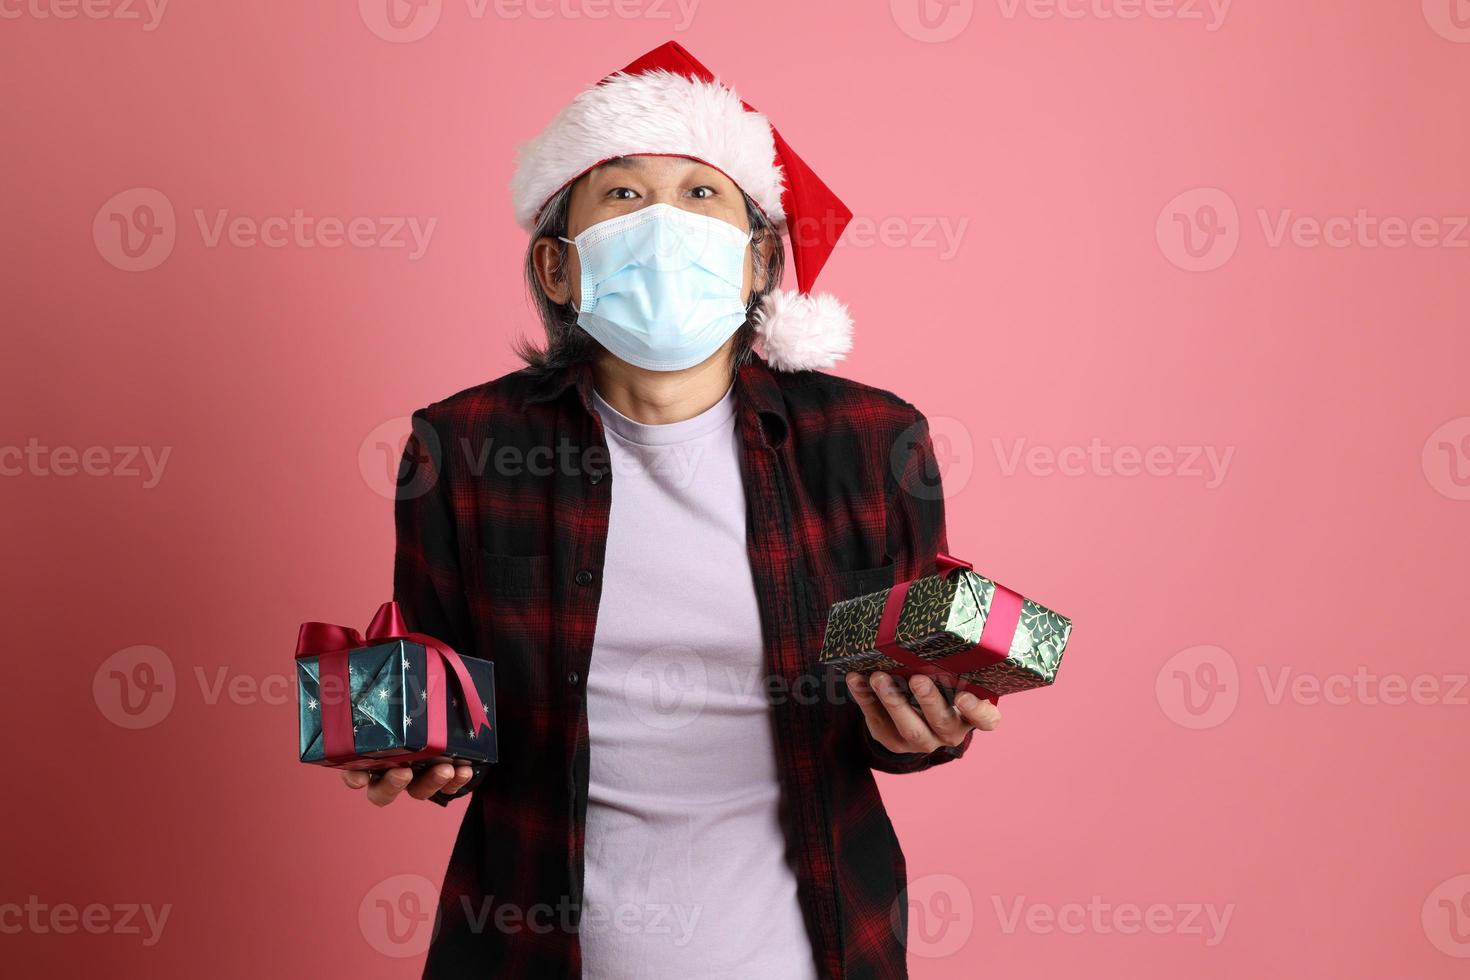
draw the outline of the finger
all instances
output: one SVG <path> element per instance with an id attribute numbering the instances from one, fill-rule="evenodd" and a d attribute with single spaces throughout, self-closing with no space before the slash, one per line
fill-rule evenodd
<path id="1" fill-rule="evenodd" d="M 962 692 L 955 698 L 955 707 L 966 723 L 982 731 L 991 732 L 1001 723 L 1001 713 L 998 707 L 986 699 L 980 698 L 969 692 Z"/>
<path id="2" fill-rule="evenodd" d="M 857 673 L 849 673 L 847 677 L 847 684 L 863 714 L 870 733 L 879 744 L 891 749 L 903 742 L 893 727 L 891 718 L 874 693 L 867 678 Z"/>
<path id="3" fill-rule="evenodd" d="M 474 771 L 472 767 L 467 765 L 460 765 L 455 767 L 455 775 L 440 791 L 446 794 L 452 794 L 458 791 L 473 777 Z"/>
<path id="4" fill-rule="evenodd" d="M 371 781 L 370 773 L 360 770 L 344 770 L 342 773 L 343 782 L 349 789 L 360 790 L 368 786 Z"/>
<path id="5" fill-rule="evenodd" d="M 367 797 L 375 806 L 385 806 L 393 802 L 411 782 L 414 773 L 406 767 L 396 767 L 387 770 L 367 788 Z"/>
<path id="6" fill-rule="evenodd" d="M 928 752 L 938 748 L 940 744 L 927 722 L 908 702 L 896 680 L 882 672 L 874 672 L 870 682 L 891 719 L 894 727 L 906 747 L 899 751 L 912 752 Z"/>
<path id="7" fill-rule="evenodd" d="M 924 718 L 939 741 L 946 745 L 957 746 L 962 742 L 970 726 L 953 706 L 949 704 L 936 684 L 927 676 L 917 675 L 910 679 L 910 687 L 920 705 Z"/>
<path id="8" fill-rule="evenodd" d="M 413 778 L 408 788 L 408 795 L 415 799 L 424 800 L 438 792 L 455 776 L 454 766 L 447 763 L 433 765 Z"/>

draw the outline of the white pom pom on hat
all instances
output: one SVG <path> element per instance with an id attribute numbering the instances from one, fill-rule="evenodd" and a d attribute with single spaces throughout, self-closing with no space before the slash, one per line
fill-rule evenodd
<path id="1" fill-rule="evenodd" d="M 811 293 L 818 275 L 853 215 L 791 148 L 764 115 L 749 106 L 676 42 L 667 42 L 576 96 L 538 136 L 522 146 L 511 188 L 517 220 L 529 233 L 547 202 L 563 188 L 597 166 L 616 157 L 646 154 L 687 156 L 710 165 L 729 176 L 788 238 L 799 291 L 774 291 L 765 298 L 756 318 L 760 347 L 774 369 L 791 371 L 830 368 L 851 349 L 853 325 L 845 307 L 831 295 Z"/>
<path id="2" fill-rule="evenodd" d="M 853 324 L 845 306 L 829 293 L 804 295 L 791 290 L 774 290 L 766 296 L 756 314 L 756 329 L 764 354 L 773 368 L 785 371 L 821 369 L 839 362 L 851 349 Z"/>

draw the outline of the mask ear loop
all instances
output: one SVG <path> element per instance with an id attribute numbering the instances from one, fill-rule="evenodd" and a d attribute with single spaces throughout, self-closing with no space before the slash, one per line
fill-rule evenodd
<path id="1" fill-rule="evenodd" d="M 752 283 L 751 295 L 746 307 L 747 321 L 761 304 L 764 292 L 769 292 L 770 284 L 770 271 L 768 262 L 763 263 L 759 245 L 764 239 L 767 229 L 753 228 L 750 233 L 746 245 L 750 250 L 751 261 Z M 766 279 L 766 289 L 757 291 L 754 287 L 754 283 L 758 275 L 763 273 Z"/>
<path id="2" fill-rule="evenodd" d="M 564 279 L 565 275 L 566 253 L 565 248 L 562 253 L 555 272 L 558 278 Z M 567 302 L 561 305 L 573 314 L 570 322 L 575 322 L 576 311 L 569 297 Z M 570 245 L 575 246 L 576 242 L 563 236 L 557 235 L 556 240 Z"/>

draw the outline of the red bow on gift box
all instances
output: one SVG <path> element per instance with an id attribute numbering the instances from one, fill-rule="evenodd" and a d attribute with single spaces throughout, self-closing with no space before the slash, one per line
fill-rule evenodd
<path id="1" fill-rule="evenodd" d="M 410 631 L 396 602 L 382 603 L 364 635 L 352 628 L 320 622 L 303 623 L 299 632 L 295 658 L 316 657 L 318 661 L 324 757 L 331 764 L 357 758 L 353 732 L 348 661 L 350 652 L 368 645 L 369 641 L 407 640 L 421 644 L 426 650 L 427 740 L 424 748 L 416 752 L 390 757 L 394 765 L 443 755 L 448 745 L 447 713 L 444 709 L 446 665 L 454 674 L 470 716 L 473 734 L 490 727 L 479 693 L 459 655 L 454 650 L 431 636 Z"/>
<path id="2" fill-rule="evenodd" d="M 959 675 L 1006 660 L 1021 615 L 1023 596 L 995 582 L 990 608 L 979 639 L 973 648 L 935 660 L 925 660 L 902 646 L 896 636 L 898 622 L 911 582 L 901 582 L 889 590 L 882 613 L 874 648 L 902 666 L 891 673 L 906 677 L 921 674 L 949 677 L 956 689 L 968 686 Z M 944 553 L 936 555 L 937 573 L 946 577 L 960 569 L 973 571 L 973 564 Z M 980 688 L 980 693 L 993 703 L 999 701 L 997 695 Z"/>

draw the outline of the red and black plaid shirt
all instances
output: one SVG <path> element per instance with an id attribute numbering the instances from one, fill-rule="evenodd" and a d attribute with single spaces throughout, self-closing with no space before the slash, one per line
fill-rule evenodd
<path id="1" fill-rule="evenodd" d="M 582 975 L 577 923 L 582 892 L 589 753 L 585 682 L 593 647 L 614 483 L 600 420 L 591 407 L 591 369 L 583 366 L 547 375 L 524 370 L 452 396 L 417 413 L 399 477 L 395 593 L 412 627 L 497 664 L 499 760 L 476 781 L 442 888 L 436 936 L 428 956 L 425 977 L 575 978 Z M 815 663 L 830 603 L 933 572 L 934 555 L 946 548 L 942 497 L 925 419 L 913 406 L 891 394 L 818 372 L 776 373 L 754 357 L 737 372 L 736 387 L 751 564 L 760 611 L 787 851 L 820 976 L 840 980 L 905 977 L 904 858 L 871 772 L 913 772 L 960 755 L 965 746 L 925 755 L 898 756 L 873 743 L 841 680 Z"/>

